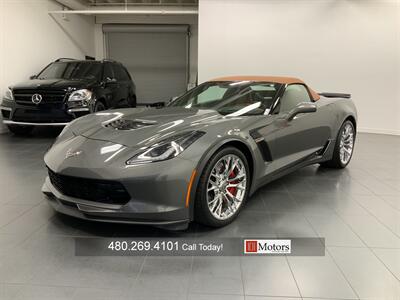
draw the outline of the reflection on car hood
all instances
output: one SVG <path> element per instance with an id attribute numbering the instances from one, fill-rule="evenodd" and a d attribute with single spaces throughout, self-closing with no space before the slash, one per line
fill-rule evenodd
<path id="1" fill-rule="evenodd" d="M 47 89 L 51 90 L 58 89 L 58 90 L 62 89 L 73 88 L 87 88 L 96 81 L 92 80 L 84 79 L 75 79 L 71 80 L 65 79 L 34 79 L 28 81 L 19 83 L 13 86 L 12 85 L 12 89 Z"/>
<path id="2" fill-rule="evenodd" d="M 214 110 L 208 110 L 190 109 L 174 107 L 169 107 L 161 109 L 156 109 L 142 108 L 113 110 L 96 113 L 80 119 L 74 123 L 71 129 L 75 135 L 80 135 L 92 139 L 109 141 L 131 147 L 142 147 L 154 143 L 167 137 L 181 132 L 195 130 L 201 130 L 216 122 L 224 122 L 224 117 Z"/>

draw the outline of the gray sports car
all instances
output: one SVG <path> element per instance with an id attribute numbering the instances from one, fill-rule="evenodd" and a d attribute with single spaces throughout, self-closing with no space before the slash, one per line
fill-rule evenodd
<path id="1" fill-rule="evenodd" d="M 323 93 L 317 94 L 299 79 L 283 77 L 242 76 L 220 78 L 201 84 L 169 103 L 163 108 L 142 108 L 111 110 L 88 115 L 71 122 L 62 132 L 45 156 L 48 174 L 42 189 L 51 205 L 59 212 L 87 220 L 154 225 L 174 229 L 184 229 L 193 220 L 211 226 L 224 226 L 236 218 L 249 196 L 261 186 L 277 178 L 304 166 L 317 163 L 328 167 L 345 168 L 352 156 L 356 133 L 356 109 L 348 94 Z"/>

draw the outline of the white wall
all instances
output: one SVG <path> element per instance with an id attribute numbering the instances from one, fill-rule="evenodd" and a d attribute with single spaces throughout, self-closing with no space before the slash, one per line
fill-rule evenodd
<path id="1" fill-rule="evenodd" d="M 99 15 L 96 17 L 95 38 L 95 43 L 96 59 L 102 59 L 106 57 L 104 46 L 104 38 L 102 30 L 102 25 L 105 24 L 185 24 L 190 25 L 191 34 L 190 41 L 190 51 L 189 55 L 190 59 L 190 63 L 189 67 L 190 71 L 189 83 L 196 83 L 198 67 L 198 18 L 194 15 L 116 15 Z"/>
<path id="2" fill-rule="evenodd" d="M 61 6 L 51 0 L 0 0 L 0 95 L 2 96 L 8 86 L 23 80 L 27 80 L 29 76 L 35 74 L 52 61 L 60 57 L 82 58 L 86 55 L 95 56 L 94 43 L 94 17 L 86 16 L 82 16 L 68 15 L 68 21 L 62 19 L 60 15 L 50 16 L 48 11 L 61 9 Z M 0 132 L 4 131 L 4 127 L 0 127 Z"/>
<path id="3" fill-rule="evenodd" d="M 302 78 L 317 91 L 348 92 L 352 94 L 359 113 L 359 130 L 368 132 L 400 134 L 400 0 L 318 0 L 200 0 L 199 15 L 199 82 L 221 75 L 249 74 L 260 75 L 289 75 Z"/>

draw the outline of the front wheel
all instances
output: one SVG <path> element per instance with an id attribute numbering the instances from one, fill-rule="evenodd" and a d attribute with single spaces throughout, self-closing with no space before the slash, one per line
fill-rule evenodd
<path id="1" fill-rule="evenodd" d="M 232 147 L 227 147 L 216 153 L 209 161 L 204 169 L 199 182 L 199 186 L 197 190 L 195 204 L 195 219 L 200 223 L 215 227 L 219 227 L 227 225 L 237 217 L 247 198 L 250 185 L 249 166 L 246 158 L 243 153 L 236 148 Z"/>
<path id="2" fill-rule="evenodd" d="M 354 147 L 355 137 L 355 129 L 353 123 L 347 119 L 342 125 L 339 131 L 336 141 L 334 150 L 333 155 L 331 160 L 320 164 L 324 167 L 339 168 L 345 168 L 349 163 L 352 157 Z"/>
<path id="3" fill-rule="evenodd" d="M 106 110 L 106 108 L 104 104 L 100 101 L 97 101 L 95 104 L 94 108 L 94 112 L 98 112 L 101 111 Z"/>
<path id="4" fill-rule="evenodd" d="M 10 131 L 11 132 L 16 135 L 27 135 L 31 133 L 33 131 L 34 127 L 34 126 L 15 125 L 14 125 L 9 125 L 7 126 Z"/>

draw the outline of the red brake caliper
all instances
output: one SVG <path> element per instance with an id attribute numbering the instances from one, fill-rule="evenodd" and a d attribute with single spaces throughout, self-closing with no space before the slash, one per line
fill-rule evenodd
<path id="1" fill-rule="evenodd" d="M 227 190 L 234 196 L 236 196 L 237 190 L 237 188 L 235 187 L 228 187 Z M 236 177 L 236 173 L 235 170 L 232 170 L 229 175 L 229 179 L 235 178 Z M 230 182 L 230 184 L 236 184 L 240 181 L 237 180 L 235 181 Z"/>

